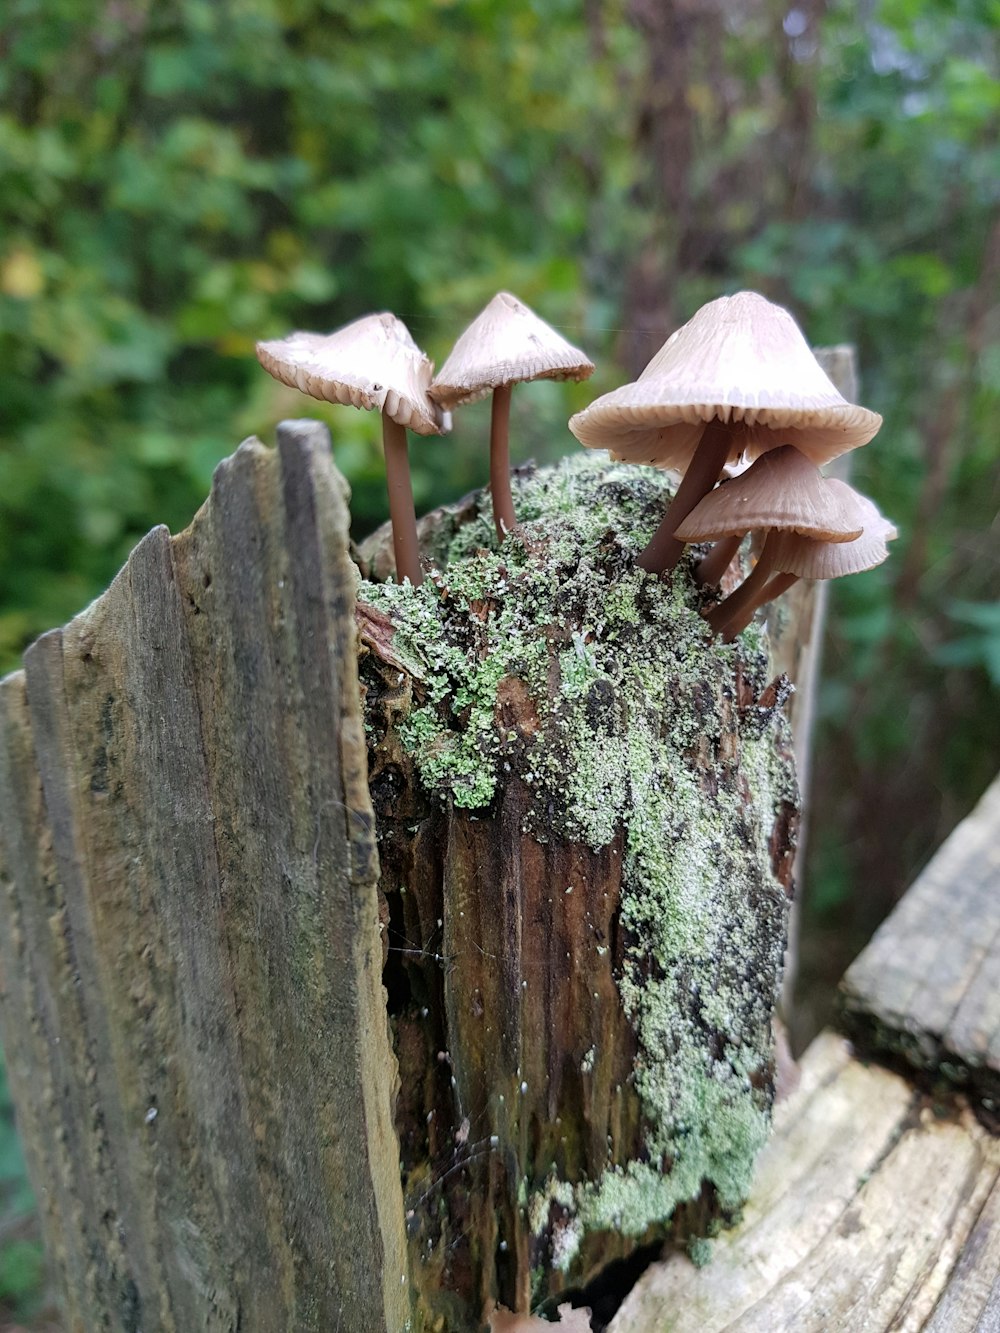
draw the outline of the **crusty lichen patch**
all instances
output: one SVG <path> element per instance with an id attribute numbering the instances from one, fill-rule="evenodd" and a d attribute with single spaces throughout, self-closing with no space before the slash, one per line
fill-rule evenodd
<path id="1" fill-rule="evenodd" d="M 780 972 L 787 896 L 771 872 L 769 842 L 778 813 L 796 801 L 783 718 L 778 709 L 752 706 L 766 686 L 766 655 L 755 625 L 733 646 L 711 641 L 699 611 L 703 598 L 685 562 L 665 581 L 643 573 L 633 561 L 662 514 L 670 483 L 662 474 L 580 454 L 518 482 L 514 497 L 523 526 L 497 549 L 487 502 L 437 556 L 442 571 L 420 587 L 362 584 L 360 595 L 395 621 L 393 650 L 419 683 L 401 735 L 427 788 L 459 807 L 486 811 L 506 774 L 516 772 L 536 794 L 526 825 L 538 838 L 563 837 L 600 849 L 625 830 L 621 919 L 626 941 L 624 966 L 616 980 L 640 1049 L 634 1078 L 646 1122 L 643 1159 L 608 1168 L 597 1181 L 527 1181 L 529 1214 L 535 1232 L 547 1226 L 554 1200 L 560 1216 L 551 1262 L 568 1269 L 584 1234 L 595 1227 L 641 1236 L 710 1183 L 724 1209 L 736 1209 L 747 1195 L 754 1157 L 767 1135 L 770 1109 L 770 1018 Z M 503 704 L 516 693 L 522 704 L 513 714 Z"/>

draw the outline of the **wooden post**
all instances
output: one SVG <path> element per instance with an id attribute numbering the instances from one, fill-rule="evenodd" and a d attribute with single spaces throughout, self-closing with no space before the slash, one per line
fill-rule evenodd
<path id="1" fill-rule="evenodd" d="M 777 675 L 784 674 L 795 684 L 795 692 L 786 705 L 792 731 L 802 810 L 796 853 L 795 876 L 799 891 L 791 909 L 781 1005 L 782 1017 L 796 1035 L 794 991 L 797 982 L 799 933 L 803 907 L 801 893 L 810 815 L 810 795 L 814 723 L 830 584 L 825 581 L 799 580 L 778 602 L 768 619 L 771 670 Z M 814 355 L 836 388 L 850 402 L 857 402 L 859 387 L 854 346 L 842 345 L 814 348 Z M 840 456 L 826 471 L 846 481 L 850 475 L 851 452 Z"/>
<path id="2" fill-rule="evenodd" d="M 0 934 L 3 1038 L 20 1126 L 70 1321 L 83 1329 L 401 1330 L 409 1307 L 397 1144 L 390 1114 L 394 1067 L 381 986 L 374 844 L 355 662 L 354 602 L 344 490 L 331 466 L 326 431 L 310 422 L 282 426 L 277 453 L 249 441 L 216 472 L 211 499 L 187 532 L 174 539 L 158 528 L 141 543 L 107 593 L 65 629 L 44 636 L 0 688 L 0 815 L 4 922 Z"/>
<path id="3" fill-rule="evenodd" d="M 363 584 L 359 592 L 370 775 L 389 925 L 388 988 L 401 1074 L 399 1124 L 415 1294 L 426 1326 L 475 1327 L 494 1299 L 522 1311 L 579 1291 L 611 1262 L 664 1238 L 700 1235 L 734 1212 L 772 1094 L 771 1018 L 783 951 L 796 813 L 780 708 L 784 685 L 769 680 L 765 658 L 710 642 L 687 571 L 677 579 L 678 591 L 638 573 L 613 542 L 639 509 L 663 512 L 664 484 L 584 455 L 519 481 L 518 513 L 541 521 L 525 538 L 465 565 L 448 557 L 489 543 L 488 508 L 467 501 L 427 523 L 441 572 L 419 595 Z M 580 767 L 588 774 L 591 813 L 606 804 L 603 832 L 589 837 L 567 794 Z M 449 779 L 447 756 L 481 728 L 488 741 Z M 378 536 L 364 553 L 376 569 L 384 557 Z"/>

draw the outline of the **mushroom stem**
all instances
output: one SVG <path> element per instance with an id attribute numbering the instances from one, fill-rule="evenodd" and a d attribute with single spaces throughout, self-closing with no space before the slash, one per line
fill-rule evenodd
<path id="1" fill-rule="evenodd" d="M 755 600 L 744 611 L 733 616 L 722 628 L 723 637 L 727 642 L 731 641 L 746 628 L 759 608 L 779 597 L 798 581 L 798 575 L 781 573 L 771 578 Z"/>
<path id="2" fill-rule="evenodd" d="M 387 485 L 396 572 L 399 582 L 407 577 L 413 586 L 418 586 L 424 581 L 420 562 L 415 512 L 409 466 L 406 429 L 383 412 L 382 416 Z"/>
<path id="3" fill-rule="evenodd" d="M 695 578 L 701 584 L 715 585 L 720 583 L 726 571 L 737 553 L 746 534 L 742 533 L 718 540 L 707 555 L 700 561 L 695 570 Z"/>
<path id="4" fill-rule="evenodd" d="M 730 426 L 716 418 L 706 425 L 692 460 L 659 526 L 647 546 L 639 555 L 636 563 L 645 571 L 664 574 L 676 566 L 685 545 L 674 536 L 676 529 L 703 497 L 711 491 L 721 475 L 732 449 L 732 435 Z"/>
<path id="5" fill-rule="evenodd" d="M 753 570 L 740 586 L 704 617 L 715 632 L 728 631 L 730 622 L 734 620 L 748 607 L 754 608 L 758 596 L 765 588 L 773 569 L 773 554 L 769 549 L 771 536 L 769 532 Z"/>
<path id="6" fill-rule="evenodd" d="M 506 534 L 513 529 L 517 521 L 510 486 L 509 437 L 509 421 L 512 383 L 494 388 L 492 399 L 490 449 L 490 487 L 495 525 L 499 542 L 502 542 Z"/>

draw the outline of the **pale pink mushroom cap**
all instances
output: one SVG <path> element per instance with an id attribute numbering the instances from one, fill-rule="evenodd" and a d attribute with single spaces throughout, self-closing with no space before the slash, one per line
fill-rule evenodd
<path id="1" fill-rule="evenodd" d="M 768 544 L 775 571 L 810 579 L 831 579 L 868 570 L 884 562 L 888 555 L 887 543 L 898 535 L 896 527 L 882 515 L 874 503 L 843 482 L 831 478 L 828 485 L 850 492 L 851 502 L 857 506 L 864 519 L 863 533 L 854 540 L 834 543 L 809 539 L 796 533 L 784 532 L 775 535 Z"/>
<path id="2" fill-rule="evenodd" d="M 256 343 L 257 358 L 265 369 L 278 380 L 317 399 L 385 413 L 390 419 L 420 435 L 441 434 L 447 428 L 440 410 L 427 394 L 434 366 L 417 346 L 404 323 L 389 312 L 366 316 L 328 335 L 297 331 L 283 339 Z"/>
<path id="3" fill-rule="evenodd" d="M 858 494 L 848 486 L 823 477 L 816 466 L 794 447 L 785 445 L 762 454 L 746 471 L 723 483 L 703 498 L 676 530 L 676 537 L 683 542 L 707 541 L 772 529 L 794 531 L 825 542 L 850 542 L 861 535 L 864 525 Z"/>
<path id="4" fill-rule="evenodd" d="M 819 465 L 870 440 L 881 426 L 881 416 L 844 399 L 819 365 L 798 325 L 787 311 L 750 291 L 709 302 L 667 340 L 636 381 L 605 394 L 570 420 L 569 428 L 586 447 L 610 450 L 615 459 L 684 470 L 690 462 L 706 423 L 716 418 L 733 427 L 733 443 L 729 462 L 736 462 L 745 451 L 752 458 L 781 445 L 791 444 Z"/>
<path id="5" fill-rule="evenodd" d="M 569 343 L 522 302 L 509 293 L 502 292 L 496 295 L 460 336 L 430 388 L 430 396 L 447 409 L 474 402 L 501 386 L 538 379 L 583 380 L 593 372 L 594 366 L 584 353 Z"/>

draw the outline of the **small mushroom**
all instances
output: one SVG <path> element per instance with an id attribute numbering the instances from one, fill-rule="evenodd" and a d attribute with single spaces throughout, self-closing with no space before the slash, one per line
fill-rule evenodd
<path id="1" fill-rule="evenodd" d="M 389 505 L 397 576 L 417 586 L 422 578 L 406 436 L 406 427 L 422 435 L 442 434 L 447 429 L 440 411 L 428 395 L 433 365 L 415 343 L 404 323 L 389 312 L 366 316 L 330 334 L 296 332 L 281 340 L 257 342 L 256 351 L 259 362 L 274 378 L 317 399 L 381 412 Z"/>
<path id="2" fill-rule="evenodd" d="M 490 488 L 497 536 L 500 541 L 517 524 L 510 487 L 509 441 L 509 419 L 512 385 L 539 379 L 585 379 L 594 371 L 593 363 L 513 295 L 503 292 L 497 294 L 460 336 L 429 390 L 431 397 L 447 410 L 473 402 L 493 392 L 490 449 Z"/>
<path id="3" fill-rule="evenodd" d="M 820 367 L 791 314 L 753 291 L 711 301 L 670 337 L 636 381 L 604 395 L 570 420 L 569 427 L 585 447 L 609 449 L 616 459 L 686 471 L 662 522 L 637 562 L 650 573 L 673 569 L 684 546 L 674 535 L 685 518 L 716 484 L 726 465 L 738 462 L 744 453 L 751 459 L 782 445 L 792 444 L 818 465 L 869 441 L 881 426 L 881 416 L 845 401 Z"/>
<path id="4" fill-rule="evenodd" d="M 716 545 L 697 568 L 696 575 L 701 584 L 718 584 L 748 532 L 764 533 L 773 528 L 789 528 L 831 541 L 851 541 L 861 534 L 860 522 L 854 532 L 843 524 L 850 517 L 848 508 L 842 513 L 830 503 L 837 493 L 828 491 L 828 482 L 816 466 L 789 443 L 761 455 L 751 467 L 719 485 L 695 506 L 674 534 L 682 541 L 715 541 Z"/>
<path id="5" fill-rule="evenodd" d="M 752 531 L 765 537 L 755 568 L 745 582 L 706 617 L 714 629 L 720 629 L 745 606 L 752 602 L 772 571 L 770 553 L 773 536 L 786 531 L 799 532 L 817 541 L 848 542 L 860 536 L 865 525 L 851 488 L 825 479 L 817 467 L 793 446 L 783 446 L 763 454 L 744 473 L 724 483 L 702 499 L 676 531 L 680 541 L 730 541 Z"/>
<path id="6" fill-rule="evenodd" d="M 842 494 L 845 503 L 854 506 L 862 518 L 864 526 L 861 535 L 852 540 L 833 542 L 813 539 L 794 531 L 776 532 L 768 538 L 770 578 L 756 596 L 721 626 L 724 637 L 729 641 L 744 629 L 760 607 L 780 596 L 802 578 L 827 580 L 865 571 L 883 563 L 888 555 L 887 543 L 898 536 L 896 526 L 882 514 L 871 500 L 838 479 L 830 479 L 827 484 Z"/>

